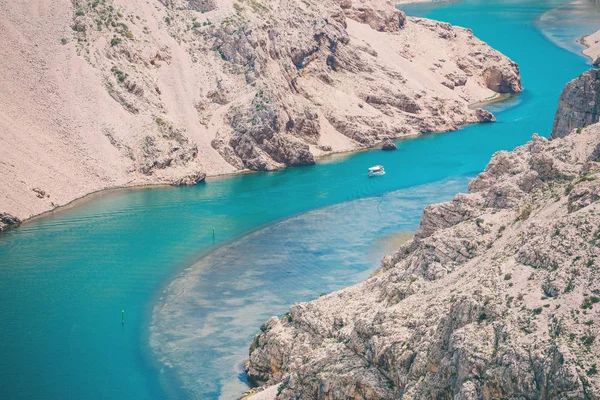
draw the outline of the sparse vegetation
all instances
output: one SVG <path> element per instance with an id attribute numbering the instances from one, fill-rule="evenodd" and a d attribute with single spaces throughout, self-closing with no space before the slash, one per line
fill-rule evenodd
<path id="1" fill-rule="evenodd" d="M 481 323 L 486 320 L 487 320 L 488 315 L 487 317 L 487 314 L 483 311 L 479 314 L 478 318 L 478 322 Z"/>
<path id="2" fill-rule="evenodd" d="M 567 293 L 572 292 L 575 286 L 573 278 L 569 278 L 565 287 L 564 292 L 565 293 Z"/>
<path id="3" fill-rule="evenodd" d="M 128 74 L 120 70 L 115 66 L 114 65 L 111 69 L 117 80 L 120 83 L 124 83 L 128 76 Z"/>
<path id="4" fill-rule="evenodd" d="M 581 309 L 591 309 L 593 306 L 593 304 L 598 304 L 596 303 L 600 302 L 600 297 L 594 296 L 587 296 L 587 294 L 581 306 Z"/>
<path id="5" fill-rule="evenodd" d="M 532 210 L 532 205 L 530 204 L 526 204 L 520 211 L 518 217 L 517 215 L 516 221 L 523 221 L 528 219 L 531 214 Z"/>
<path id="6" fill-rule="evenodd" d="M 584 335 L 581 337 L 581 341 L 583 345 L 587 347 L 589 349 L 594 342 L 595 340 L 595 336 L 588 334 L 589 335 Z"/>

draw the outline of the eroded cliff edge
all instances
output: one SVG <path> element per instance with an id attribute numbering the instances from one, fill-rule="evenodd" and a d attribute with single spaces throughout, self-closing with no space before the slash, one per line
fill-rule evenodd
<path id="1" fill-rule="evenodd" d="M 600 395 L 599 364 L 600 285 L 596 279 L 600 265 L 600 124 L 595 124 L 550 141 L 535 134 L 531 142 L 510 152 L 497 152 L 483 172 L 469 184 L 469 193 L 457 195 L 451 202 L 426 207 L 415 239 L 382 260 L 381 268 L 368 281 L 306 303 L 295 304 L 283 318 L 274 317 L 265 323 L 251 345 L 247 369 L 249 378 L 260 384 L 281 384 L 277 398 L 369 399 L 426 398 L 482 399 L 493 398 L 563 399 L 595 399 Z"/>
<path id="2" fill-rule="evenodd" d="M 581 128 L 598 122 L 600 117 L 600 71 L 596 69 L 591 69 L 575 79 L 567 83 L 559 98 L 558 111 L 555 117 L 551 138 L 565 137 L 575 129 Z"/>
<path id="3" fill-rule="evenodd" d="M 162 183 L 190 185 L 208 175 L 236 172 L 243 169 L 266 170 L 313 163 L 318 155 L 369 146 L 382 140 L 430 131 L 453 130 L 462 124 L 493 119 L 490 114 L 469 109 L 468 105 L 501 93 L 521 91 L 517 65 L 473 36 L 469 30 L 425 19 L 408 18 L 388 1 L 328 0 L 321 1 L 253 0 L 150 0 L 77 0 L 59 3 L 43 0 L 0 5 L 0 53 L 5 71 L 0 79 L 5 95 L 0 98 L 0 210 L 22 220 L 95 191 L 111 187 Z"/>

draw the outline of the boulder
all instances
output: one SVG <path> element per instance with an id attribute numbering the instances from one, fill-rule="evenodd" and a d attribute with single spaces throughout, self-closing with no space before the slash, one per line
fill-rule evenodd
<path id="1" fill-rule="evenodd" d="M 173 186 L 192 186 L 197 184 L 205 180 L 206 175 L 205 173 L 200 171 L 197 171 L 190 174 L 184 176 L 180 178 L 174 180 L 172 183 Z"/>
<path id="2" fill-rule="evenodd" d="M 17 226 L 21 223 L 20 219 L 8 213 L 4 212 L 0 214 L 0 231 L 3 231 Z"/>
<path id="3" fill-rule="evenodd" d="M 495 116 L 490 112 L 486 110 L 479 108 L 478 107 L 475 111 L 477 117 L 480 122 L 495 122 L 496 120 Z"/>
<path id="4" fill-rule="evenodd" d="M 382 145 L 382 150 L 387 151 L 392 151 L 397 149 L 397 147 L 395 143 L 388 139 L 384 141 Z"/>

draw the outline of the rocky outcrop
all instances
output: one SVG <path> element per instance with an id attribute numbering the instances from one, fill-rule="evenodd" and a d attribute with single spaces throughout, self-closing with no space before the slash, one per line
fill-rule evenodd
<path id="1" fill-rule="evenodd" d="M 175 180 L 172 183 L 173 186 L 192 186 L 204 181 L 206 177 L 206 173 L 199 171 L 195 172 Z"/>
<path id="2" fill-rule="evenodd" d="M 279 131 L 279 111 L 270 98 L 262 92 L 258 92 L 250 105 L 245 111 L 235 108 L 230 112 L 230 119 L 234 132 L 229 142 L 230 147 L 246 168 L 254 170 L 272 170 L 288 166 L 314 164 L 315 160 L 306 143 L 298 139 L 292 134 Z M 295 123 L 290 119 L 289 130 L 303 131 L 304 120 Z"/>
<path id="3" fill-rule="evenodd" d="M 592 69 L 571 81 L 566 85 L 561 94 L 551 136 L 553 138 L 558 138 L 566 136 L 575 129 L 583 128 L 600 120 L 600 70 Z"/>
<path id="4" fill-rule="evenodd" d="M 281 383 L 277 399 L 315 398 L 322 399 L 417 399 L 428 398 L 481 399 L 504 398 L 546 399 L 599 398 L 600 390 L 598 377 L 600 318 L 600 283 L 594 278 L 600 265 L 600 123 L 583 129 L 581 133 L 550 141 L 535 134 L 531 142 L 510 152 L 496 152 L 485 170 L 469 184 L 469 193 L 457 195 L 451 202 L 426 207 L 415 238 L 381 261 L 381 268 L 367 281 L 306 303 L 294 304 L 283 318 L 269 318 L 251 343 L 247 374 L 258 385 Z"/>
<path id="5" fill-rule="evenodd" d="M 368 24 L 372 28 L 378 31 L 383 31 L 392 32 L 397 31 L 403 27 L 406 21 L 406 14 L 395 8 L 393 3 L 388 1 L 375 2 L 360 0 L 335 0 L 344 12 L 345 16 L 359 22 Z"/>
<path id="6" fill-rule="evenodd" d="M 0 232 L 11 228 L 20 225 L 21 221 L 18 218 L 11 215 L 7 213 L 0 213 Z"/>
<path id="7" fill-rule="evenodd" d="M 397 149 L 397 147 L 395 143 L 393 141 L 389 140 L 385 140 L 382 145 L 382 150 L 387 151 L 392 151 Z"/>
<path id="8" fill-rule="evenodd" d="M 496 120 L 495 116 L 490 112 L 486 110 L 479 108 L 478 107 L 475 111 L 479 122 L 495 122 Z"/>
<path id="9" fill-rule="evenodd" d="M 484 80 L 488 88 L 498 93 L 515 93 L 520 91 L 520 80 L 516 79 L 515 72 L 515 68 L 518 75 L 518 66 L 514 63 L 509 64 L 511 65 L 493 66 L 486 69 L 483 73 Z"/>

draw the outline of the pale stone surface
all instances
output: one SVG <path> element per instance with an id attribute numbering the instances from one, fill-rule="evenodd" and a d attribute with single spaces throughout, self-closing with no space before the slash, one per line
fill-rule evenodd
<path id="1" fill-rule="evenodd" d="M 583 49 L 583 53 L 589 57 L 590 57 L 594 65 L 598 66 L 600 63 L 600 31 L 598 31 L 582 38 L 582 43 L 588 48 L 584 50 Z"/>
<path id="2" fill-rule="evenodd" d="M 430 131 L 446 131 L 481 119 L 469 106 L 498 92 L 521 90 L 517 66 L 464 29 L 424 19 L 408 18 L 387 0 L 309 0 L 301 2 L 289 0 L 123 0 L 55 2 L 48 0 L 34 0 L 25 2 L 4 2 L 0 7 L 1 52 L 3 71 L 0 82 L 4 95 L 0 99 L 0 210 L 24 219 L 65 204 L 89 193 L 107 188 L 136 185 L 177 183 L 201 171 L 209 176 L 247 169 L 274 169 L 313 162 L 318 155 L 376 145 L 383 140 Z M 45 193 L 41 198 L 33 187 Z"/>
<path id="3" fill-rule="evenodd" d="M 21 222 L 19 219 L 7 213 L 0 213 L 0 232 L 7 229 L 18 226 Z"/>
<path id="4" fill-rule="evenodd" d="M 568 83 L 563 90 L 559 99 L 558 107 L 551 136 L 553 138 L 566 136 L 574 130 L 600 121 L 600 73 L 597 69 L 591 69 Z"/>

